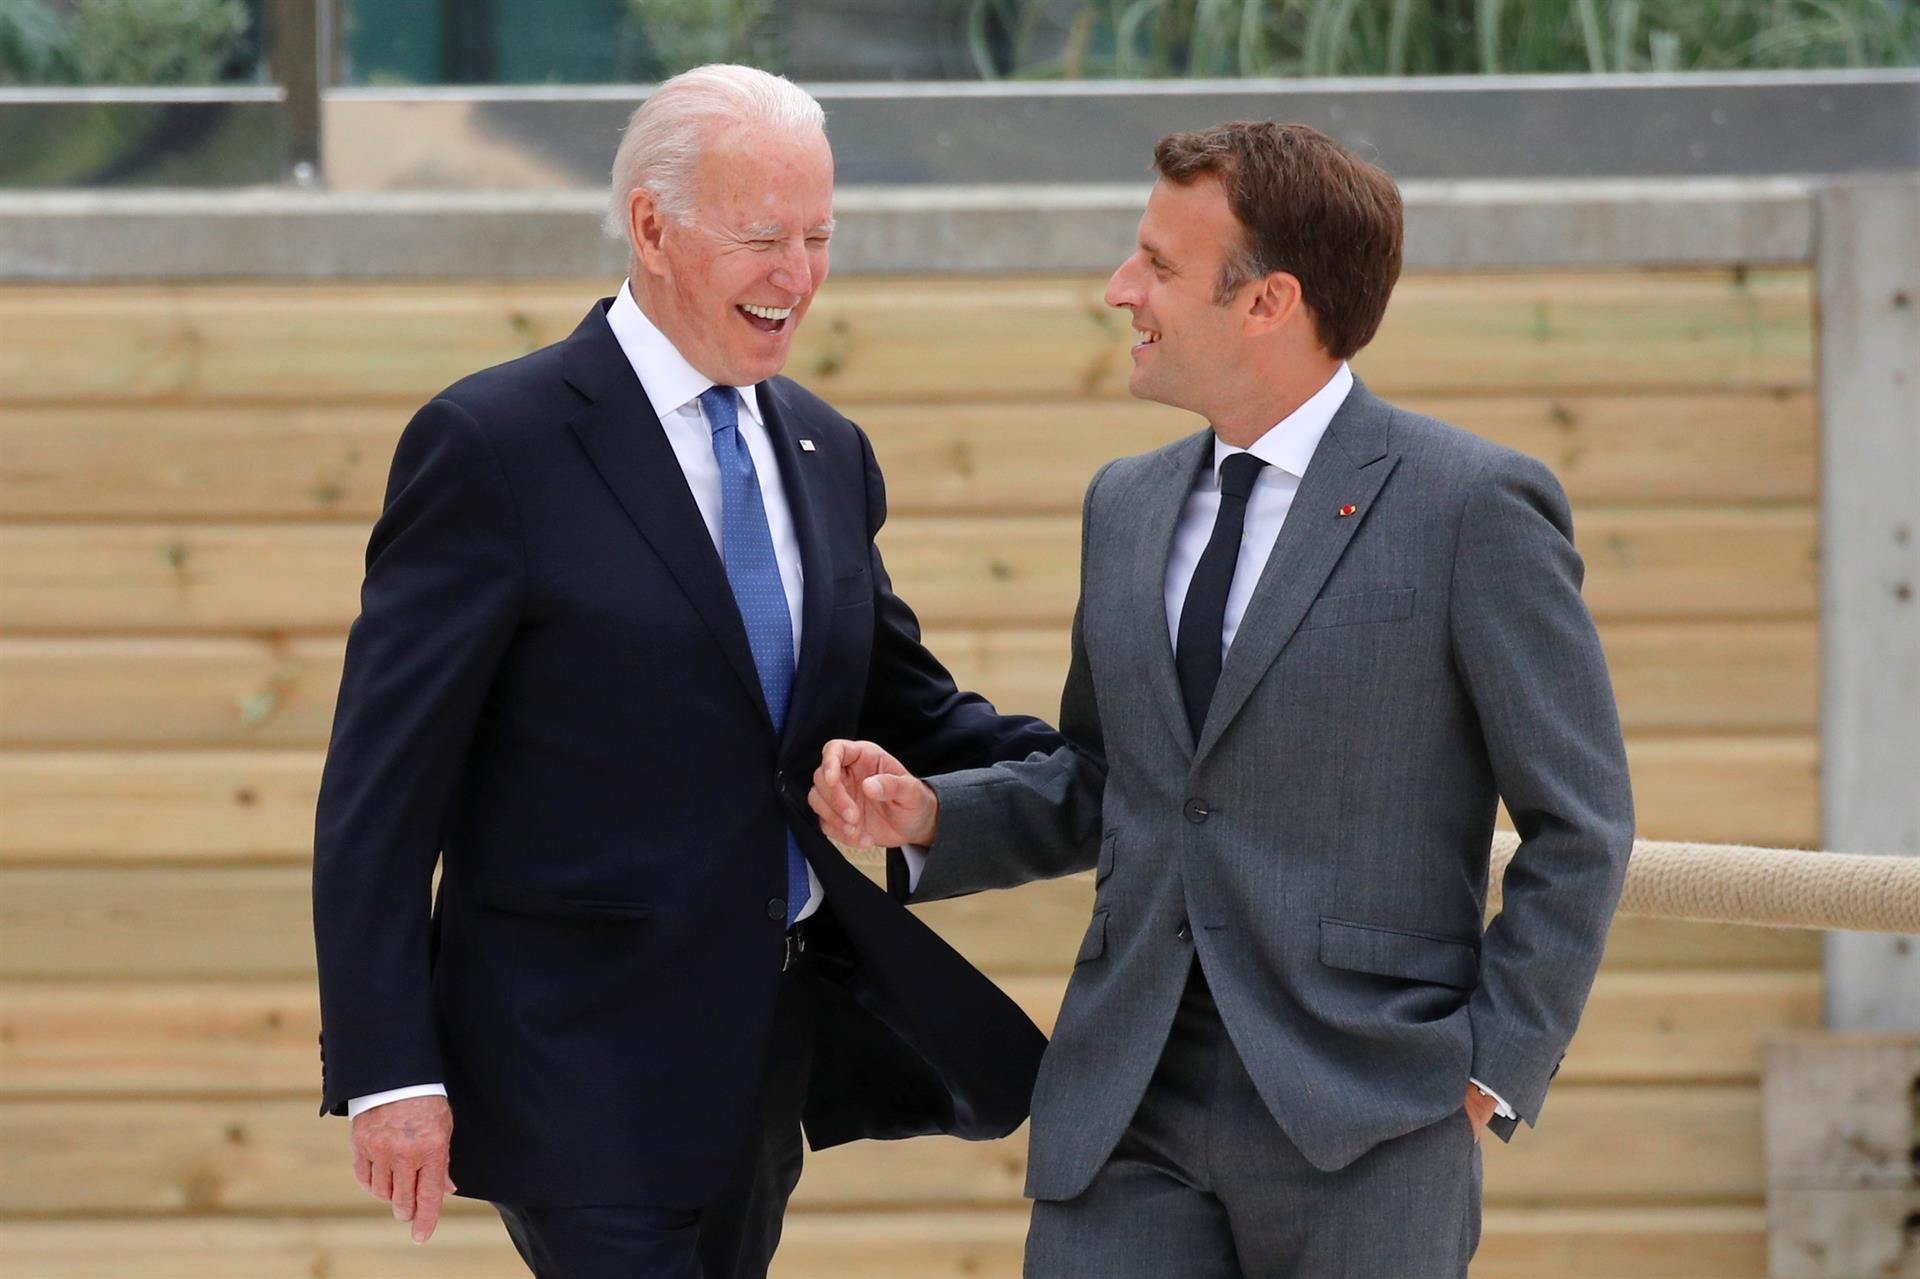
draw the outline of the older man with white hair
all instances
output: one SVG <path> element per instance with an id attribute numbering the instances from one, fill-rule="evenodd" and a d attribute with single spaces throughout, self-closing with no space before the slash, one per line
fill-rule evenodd
<path id="1" fill-rule="evenodd" d="M 400 440 L 349 646 L 316 821 L 314 904 L 322 1006 L 323 1113 L 350 1114 L 356 1176 L 425 1242 L 448 1192 L 494 1201 L 523 1257 L 541 1279 L 764 1276 L 801 1166 L 802 1127 L 815 1148 L 864 1137 L 1005 1135 L 1023 1120 L 1044 1039 L 1015 1005 L 835 851 L 805 804 L 812 764 L 830 738 L 884 739 L 921 774 L 1018 758 L 1060 745 L 1051 729 L 956 690 L 891 587 L 873 540 L 886 510 L 873 450 L 856 426 L 778 372 L 828 268 L 833 166 L 819 105 L 789 82 L 745 67 L 711 66 L 669 80 L 635 113 L 616 157 L 608 229 L 632 246 L 629 278 L 562 342 L 456 382 L 416 413 Z"/>

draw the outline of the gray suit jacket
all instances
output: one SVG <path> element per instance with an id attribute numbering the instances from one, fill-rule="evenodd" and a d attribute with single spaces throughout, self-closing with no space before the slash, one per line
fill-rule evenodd
<path id="1" fill-rule="evenodd" d="M 1103 468 L 1085 497 L 1081 591 L 1060 725 L 1070 743 L 1053 754 L 935 778 L 941 821 L 915 900 L 942 898 L 1096 867 L 1096 902 L 1034 1096 L 1028 1195 L 1051 1200 L 1080 1194 L 1112 1150 L 1146 1090 L 1197 948 L 1227 1030 L 1276 1120 L 1315 1166 L 1337 1170 L 1379 1143 L 1457 1112 L 1470 1076 L 1481 1079 L 1533 1123 L 1587 998 L 1621 887 L 1634 832 L 1627 766 L 1602 650 L 1579 591 L 1583 574 L 1562 489 L 1539 462 L 1381 401 L 1357 383 L 1318 447 L 1225 662 L 1208 719 L 1196 743 L 1183 710 L 1162 598 L 1171 535 L 1199 467 L 1212 457 L 1211 431 Z M 1504 882 L 1504 911 L 1482 932 L 1496 800 L 1504 799 L 1523 841 Z"/>

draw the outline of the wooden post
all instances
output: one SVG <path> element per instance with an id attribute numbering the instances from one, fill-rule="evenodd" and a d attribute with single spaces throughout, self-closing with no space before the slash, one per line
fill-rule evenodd
<path id="1" fill-rule="evenodd" d="M 1785 1037 L 1765 1045 L 1764 1102 L 1768 1172 L 1769 1272 L 1773 1279 L 1920 1279 L 1920 1036 L 1835 1034 L 1830 1032 Z"/>
<path id="2" fill-rule="evenodd" d="M 1820 191 L 1816 208 L 1822 444 L 1823 845 L 1841 851 L 1920 854 L 1920 176 L 1840 183 Z M 1920 1031 L 1920 938 L 1834 933 L 1826 941 L 1827 1025 L 1834 1030 Z"/>

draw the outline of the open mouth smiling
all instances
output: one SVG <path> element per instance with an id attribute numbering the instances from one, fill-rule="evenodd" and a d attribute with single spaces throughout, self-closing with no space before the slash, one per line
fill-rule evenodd
<path id="1" fill-rule="evenodd" d="M 739 304 L 735 309 L 745 320 L 759 331 L 769 335 L 777 335 L 785 331 L 795 308 Z"/>

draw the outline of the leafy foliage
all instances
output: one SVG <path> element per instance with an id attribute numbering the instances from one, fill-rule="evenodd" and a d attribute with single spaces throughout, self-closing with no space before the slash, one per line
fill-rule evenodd
<path id="1" fill-rule="evenodd" d="M 760 66 L 772 65 L 769 29 L 773 0 L 628 0 L 629 8 L 657 59 L 663 78 L 710 62 L 740 62 Z"/>
<path id="2" fill-rule="evenodd" d="M 58 7 L 45 0 L 0 0 L 0 84 L 200 85 L 221 82 L 250 24 L 242 0 L 79 0 L 75 5 Z"/>
<path id="3" fill-rule="evenodd" d="M 0 85 L 66 83 L 73 79 L 69 57 L 70 41 L 67 26 L 42 0 L 0 0 Z"/>
<path id="4" fill-rule="evenodd" d="M 1600 73 L 1880 67 L 1920 65 L 1920 0 L 1075 0 L 973 0 L 974 60 L 983 76 L 1068 77 L 1398 76 L 1491 73 Z"/>

